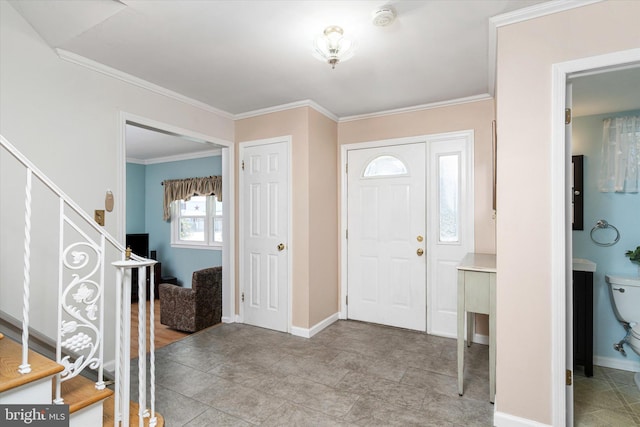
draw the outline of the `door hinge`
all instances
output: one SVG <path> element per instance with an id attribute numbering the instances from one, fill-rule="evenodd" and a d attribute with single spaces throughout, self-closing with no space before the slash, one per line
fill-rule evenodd
<path id="1" fill-rule="evenodd" d="M 241 169 L 244 170 L 245 170 L 245 164 L 244 160 L 242 160 L 241 165 Z"/>
<path id="2" fill-rule="evenodd" d="M 566 108 L 565 111 L 565 124 L 570 124 L 571 122 L 572 116 L 572 112 L 570 108 Z"/>
<path id="3" fill-rule="evenodd" d="M 345 305 L 348 305 L 348 295 L 346 295 Z"/>
<path id="4" fill-rule="evenodd" d="M 245 300 L 245 295 L 243 291 L 241 294 L 241 302 L 244 302 Z"/>
<path id="5" fill-rule="evenodd" d="M 566 372 L 566 384 L 567 386 L 571 386 L 572 384 L 572 371 L 567 369 Z"/>
<path id="6" fill-rule="evenodd" d="M 348 239 L 348 229 L 346 229 L 345 236 L 346 239 Z"/>
<path id="7" fill-rule="evenodd" d="M 348 173 L 348 163 L 346 163 L 345 166 L 345 173 Z"/>

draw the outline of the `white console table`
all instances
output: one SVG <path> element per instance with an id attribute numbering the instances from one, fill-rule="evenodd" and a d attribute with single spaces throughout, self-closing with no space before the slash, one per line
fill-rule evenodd
<path id="1" fill-rule="evenodd" d="M 492 254 L 468 253 L 458 266 L 457 338 L 458 374 L 458 392 L 462 397 L 464 389 L 464 347 L 465 335 L 464 330 L 466 321 L 467 332 L 466 336 L 467 346 L 471 346 L 473 330 L 473 322 L 475 318 L 475 313 L 489 314 L 489 357 L 490 391 L 489 401 L 493 403 L 495 399 L 495 383 L 496 349 L 495 343 L 496 299 L 496 256 Z"/>

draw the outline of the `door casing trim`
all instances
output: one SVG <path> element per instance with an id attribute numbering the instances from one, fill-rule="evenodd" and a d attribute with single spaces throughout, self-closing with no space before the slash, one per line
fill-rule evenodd
<path id="1" fill-rule="evenodd" d="M 621 66 L 640 62 L 640 48 L 610 53 L 558 63 L 552 65 L 551 111 L 551 186 L 550 190 L 551 200 L 551 246 L 550 250 L 551 282 L 551 378 L 552 425 L 564 425 L 567 402 L 565 381 L 566 359 L 566 288 L 569 264 L 567 260 L 571 255 L 571 242 L 567 241 L 566 234 L 569 227 L 566 214 L 570 201 L 570 193 L 569 184 L 566 180 L 566 173 L 571 159 L 567 152 L 570 148 L 565 140 L 564 112 L 566 99 L 566 87 L 567 79 L 570 75 L 597 70 L 606 71 L 612 67 Z"/>
<path id="2" fill-rule="evenodd" d="M 117 190 L 115 208 L 118 227 L 116 233 L 121 242 L 125 242 L 126 220 L 126 127 L 128 123 L 136 123 L 152 128 L 222 146 L 222 162 L 223 192 L 225 199 L 225 205 L 223 215 L 224 222 L 222 260 L 223 273 L 222 296 L 222 322 L 232 324 L 235 320 L 235 248 L 236 244 L 234 231 L 235 227 L 234 176 L 234 155 L 233 142 L 180 127 L 167 123 L 123 111 L 119 112 L 119 140 L 117 148 Z"/>

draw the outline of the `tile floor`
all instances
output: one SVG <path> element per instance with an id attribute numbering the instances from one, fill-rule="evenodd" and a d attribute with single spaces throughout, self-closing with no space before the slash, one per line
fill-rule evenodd
<path id="1" fill-rule="evenodd" d="M 157 351 L 156 408 L 164 417 L 168 427 L 277 425 L 318 426 L 492 426 L 494 406 L 488 402 L 488 347 L 476 344 L 466 350 L 465 394 L 461 398 L 457 393 L 456 340 L 399 329 L 351 321 L 338 321 L 311 339 L 302 338 L 241 324 L 225 324 L 192 335 Z M 131 369 L 136 371 L 137 361 Z"/>
<path id="2" fill-rule="evenodd" d="M 583 371 L 577 368 L 574 374 L 574 426 L 579 427 L 617 427 L 640 426 L 640 393 L 633 379 L 634 373 L 604 367 L 594 366 L 594 376 L 589 378 L 585 377 Z"/>

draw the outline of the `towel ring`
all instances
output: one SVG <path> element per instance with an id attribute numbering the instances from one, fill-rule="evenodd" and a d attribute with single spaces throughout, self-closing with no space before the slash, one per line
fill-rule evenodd
<path id="1" fill-rule="evenodd" d="M 602 219 L 598 221 L 592 229 L 590 233 L 591 240 L 597 245 L 606 247 L 615 245 L 619 241 L 620 237 L 620 233 L 618 229 L 614 226 L 609 224 L 606 220 Z M 612 228 L 616 231 L 616 236 L 614 240 L 609 243 L 605 243 L 597 241 L 593 236 L 594 232 L 598 229 L 605 229 L 607 228 Z"/>

